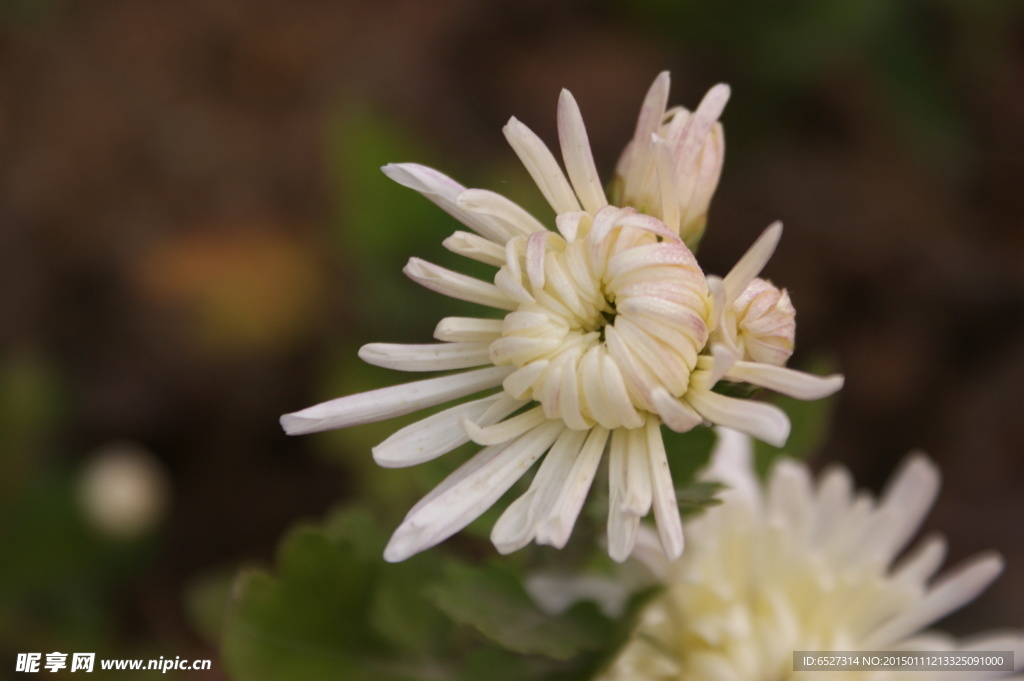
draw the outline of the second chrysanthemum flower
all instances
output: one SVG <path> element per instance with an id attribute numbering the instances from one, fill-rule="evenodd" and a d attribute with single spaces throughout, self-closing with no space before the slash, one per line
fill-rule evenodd
<path id="1" fill-rule="evenodd" d="M 714 390 L 720 380 L 749 383 L 803 399 L 821 398 L 841 388 L 842 376 L 820 378 L 784 368 L 795 334 L 795 313 L 786 293 L 757 277 L 778 243 L 782 225 L 772 225 L 724 278 L 705 276 L 690 248 L 703 230 L 704 218 L 721 167 L 722 137 L 718 118 L 729 92 L 717 85 L 693 114 L 680 109 L 665 112 L 668 76 L 661 74 L 645 100 L 636 134 L 620 161 L 617 183 L 620 206 L 609 205 L 597 173 L 580 112 L 570 93 L 563 91 L 558 108 L 559 137 L 568 178 L 541 140 L 513 118 L 505 135 L 556 213 L 554 232 L 514 203 L 489 191 L 465 188 L 436 170 L 413 164 L 392 164 L 383 169 L 392 179 L 423 194 L 473 231 L 453 233 L 444 243 L 451 251 L 498 268 L 492 284 L 413 258 L 405 274 L 433 291 L 504 311 L 504 319 L 445 318 L 435 330 L 436 345 L 369 344 L 359 354 L 371 364 L 407 371 L 471 370 L 350 396 L 281 417 L 288 434 L 307 433 L 387 419 L 491 389 L 491 395 L 455 406 L 401 429 L 374 449 L 375 460 L 385 467 L 407 466 L 431 460 L 471 440 L 484 447 L 415 506 L 392 537 L 384 556 L 392 562 L 404 559 L 453 535 L 498 500 L 540 457 L 544 459 L 529 489 L 508 507 L 495 526 L 491 538 L 501 552 L 512 552 L 532 541 L 562 548 L 567 541 L 602 459 L 607 452 L 609 469 L 608 545 L 611 557 L 623 561 L 633 549 L 641 519 L 653 509 L 663 549 L 672 558 L 683 552 L 682 527 L 660 426 L 683 433 L 704 422 L 730 426 L 779 445 L 790 431 L 786 414 L 772 405 L 725 396 Z"/>

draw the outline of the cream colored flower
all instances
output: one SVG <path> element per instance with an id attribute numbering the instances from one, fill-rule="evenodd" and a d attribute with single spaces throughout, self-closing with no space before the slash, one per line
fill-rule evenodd
<path id="1" fill-rule="evenodd" d="M 660 426 L 683 432 L 703 423 L 727 424 L 779 445 L 788 437 L 789 423 L 782 410 L 767 404 L 725 396 L 713 390 L 719 380 L 746 382 L 812 400 L 838 391 L 843 377 L 815 377 L 740 355 L 731 311 L 770 257 L 781 234 L 781 225 L 771 226 L 725 278 L 706 277 L 678 233 L 678 224 L 608 203 L 595 169 L 582 119 L 572 95 L 563 90 L 558 107 L 559 137 L 568 178 L 539 137 L 513 118 L 505 129 L 507 138 L 557 214 L 554 232 L 514 203 L 490 191 L 465 188 L 439 172 L 416 164 L 392 164 L 383 169 L 390 178 L 423 194 L 473 231 L 458 231 L 443 242 L 453 252 L 498 268 L 492 283 L 475 279 L 413 257 L 404 270 L 411 279 L 439 293 L 500 310 L 504 318 L 443 318 L 435 330 L 436 345 L 369 344 L 359 354 L 367 363 L 404 371 L 467 371 L 345 397 L 281 417 L 288 434 L 308 433 L 386 419 L 490 390 L 489 395 L 459 404 L 402 429 L 374 448 L 375 461 L 386 467 L 407 466 L 431 460 L 471 440 L 484 448 L 413 508 L 390 541 L 384 557 L 392 562 L 404 559 L 453 535 L 491 506 L 539 459 L 544 458 L 528 490 L 508 507 L 495 525 L 491 539 L 501 552 L 512 552 L 532 541 L 562 548 L 567 541 L 603 456 L 609 461 L 609 553 L 623 561 L 634 546 L 641 519 L 653 509 L 665 553 L 677 557 L 683 550 L 682 528 Z M 662 215 L 670 213 L 675 194 L 664 192 Z"/>
<path id="2" fill-rule="evenodd" d="M 695 248 L 705 229 L 708 208 L 719 179 L 724 159 L 724 132 L 718 120 L 731 94 L 727 85 L 719 84 L 711 89 L 693 113 L 682 107 L 667 108 L 670 79 L 668 72 L 663 72 L 654 81 L 643 103 L 634 136 L 619 160 L 613 185 L 613 200 L 618 205 L 631 206 L 657 217 L 675 229 L 689 248 Z"/>
<path id="3" fill-rule="evenodd" d="M 706 478 L 727 484 L 721 503 L 687 525 L 688 549 L 680 560 L 667 560 L 652 537 L 642 532 L 636 553 L 666 586 L 645 608 L 633 635 L 601 681 L 677 681 L 696 679 L 731 681 L 782 681 L 795 678 L 872 679 L 906 678 L 907 672 L 793 672 L 793 651 L 930 650 L 1016 650 L 1019 664 L 1024 640 L 1019 632 L 992 633 L 964 641 L 922 629 L 974 599 L 1002 570 L 1003 560 L 992 552 L 976 556 L 935 579 L 945 553 L 945 541 L 932 535 L 897 559 L 932 505 L 940 483 L 936 466 L 921 454 L 909 457 L 879 500 L 855 491 L 848 471 L 832 467 L 815 481 L 804 464 L 786 460 L 777 464 L 763 489 L 753 470 L 749 437 L 721 428 L 719 442 Z M 931 672 L 927 679 L 976 678 L 978 673 Z"/>

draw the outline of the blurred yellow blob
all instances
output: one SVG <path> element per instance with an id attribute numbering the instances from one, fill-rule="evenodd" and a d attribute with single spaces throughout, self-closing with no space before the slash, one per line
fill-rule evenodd
<path id="1" fill-rule="evenodd" d="M 288 345 L 306 330 L 316 308 L 321 286 L 320 267 L 310 249 L 257 223 L 255 229 L 236 229 L 234 224 L 223 230 L 219 224 L 204 232 L 179 235 L 155 248 L 139 262 L 138 281 L 142 290 L 155 304 L 178 309 L 183 313 L 190 339 L 205 350 L 224 353 L 273 351 Z"/>

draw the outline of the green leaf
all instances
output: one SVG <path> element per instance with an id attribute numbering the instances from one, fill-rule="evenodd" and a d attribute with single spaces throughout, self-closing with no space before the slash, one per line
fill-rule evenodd
<path id="1" fill-rule="evenodd" d="M 690 431 L 683 433 L 677 433 L 665 427 L 661 429 L 671 472 L 673 480 L 677 487 L 686 485 L 693 480 L 697 472 L 708 464 L 717 437 L 713 429 L 703 426 L 698 426 Z"/>
<path id="2" fill-rule="evenodd" d="M 677 500 L 681 514 L 685 517 L 693 517 L 709 507 L 721 504 L 721 499 L 715 497 L 718 493 L 726 487 L 720 483 L 705 481 L 696 481 L 676 490 Z"/>
<path id="3" fill-rule="evenodd" d="M 275 574 L 260 570 L 247 570 L 236 579 L 222 637 L 222 652 L 226 668 L 235 681 L 267 681 L 283 679 L 323 680 L 414 681 L 443 677 L 450 672 L 415 654 L 429 649 L 434 637 L 442 635 L 445 623 L 439 612 L 427 616 L 420 611 L 433 607 L 419 596 L 417 589 L 438 571 L 427 562 L 413 560 L 399 566 L 386 565 L 380 556 L 384 536 L 363 509 L 334 514 L 322 528 L 306 525 L 291 530 L 278 548 Z"/>
<path id="4" fill-rule="evenodd" d="M 429 590 L 426 594 L 441 610 L 455 621 L 472 626 L 485 635 L 509 649 L 523 654 L 538 655 L 564 660 L 584 652 L 592 652 L 607 649 L 613 639 L 615 628 L 611 620 L 601 614 L 594 603 L 580 603 L 561 615 L 551 616 L 540 610 L 531 600 L 516 577 L 511 573 L 495 565 L 476 567 L 453 565 L 446 570 L 446 579 Z"/>

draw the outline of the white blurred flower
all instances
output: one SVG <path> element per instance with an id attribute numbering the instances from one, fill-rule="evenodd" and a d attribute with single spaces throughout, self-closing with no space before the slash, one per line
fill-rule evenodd
<path id="1" fill-rule="evenodd" d="M 667 108 L 670 79 L 668 72 L 663 72 L 654 81 L 643 103 L 634 136 L 625 149 L 617 165 L 612 194 L 617 205 L 631 206 L 660 219 L 678 232 L 686 245 L 694 249 L 704 232 L 709 204 L 718 183 L 724 160 L 724 132 L 718 120 L 730 96 L 728 85 L 718 84 L 709 91 L 693 113 L 682 107 Z"/>
<path id="2" fill-rule="evenodd" d="M 554 232 L 507 198 L 482 189 L 467 189 L 435 170 L 414 164 L 391 164 L 383 169 L 390 178 L 423 194 L 472 230 L 453 233 L 443 244 L 453 252 L 499 268 L 491 284 L 412 257 L 404 271 L 413 280 L 444 295 L 498 309 L 505 318 L 443 318 L 435 330 L 436 345 L 369 344 L 361 349 L 359 357 L 371 364 L 404 371 L 472 370 L 345 397 L 281 417 L 288 434 L 308 433 L 386 419 L 490 390 L 490 395 L 454 406 L 402 429 L 374 448 L 375 461 L 386 467 L 408 466 L 431 460 L 471 440 L 484 448 L 412 509 L 389 543 L 384 558 L 398 562 L 455 534 L 499 499 L 540 457 L 545 457 L 528 491 L 510 505 L 493 528 L 492 541 L 501 552 L 512 552 L 532 541 L 562 548 L 568 539 L 605 451 L 609 462 L 609 554 L 624 561 L 634 544 L 641 519 L 653 509 L 665 553 L 677 557 L 683 550 L 682 528 L 660 426 L 683 433 L 704 422 L 731 426 L 778 445 L 786 441 L 790 425 L 782 410 L 767 404 L 725 396 L 712 390 L 720 380 L 751 383 L 804 399 L 819 399 L 840 389 L 842 376 L 815 377 L 739 354 L 730 311 L 775 251 L 782 225 L 770 226 L 725 278 L 706 277 L 678 233 L 678 227 L 632 208 L 609 206 L 595 168 L 582 118 L 571 95 L 563 90 L 558 107 L 559 138 L 568 178 L 541 139 L 513 118 L 505 129 L 507 138 L 557 215 Z M 666 215 L 676 197 L 663 192 Z"/>
<path id="3" fill-rule="evenodd" d="M 666 560 L 652 536 L 642 533 L 636 553 L 666 586 L 644 609 L 634 634 L 600 681 L 681 681 L 685 679 L 714 679 L 743 681 L 797 678 L 792 669 L 793 651 L 956 650 L 1016 650 L 1018 666 L 1024 642 L 1020 632 L 995 632 L 960 642 L 944 634 L 921 630 L 977 597 L 1002 570 L 1002 558 L 991 552 L 978 555 L 933 580 L 946 552 L 941 536 L 929 536 L 897 560 L 932 505 L 940 484 L 935 465 L 921 454 L 910 456 L 879 499 L 855 491 L 848 471 L 832 467 L 815 481 L 804 464 L 786 460 L 778 462 L 763 489 L 751 463 L 751 441 L 740 433 L 719 429 L 719 442 L 706 478 L 727 484 L 722 501 L 687 526 L 689 547 L 682 559 Z M 872 679 L 906 678 L 907 672 L 830 672 L 826 675 L 800 671 L 799 678 Z M 931 672 L 925 678 L 942 680 L 979 677 L 978 672 Z"/>
<path id="4" fill-rule="evenodd" d="M 168 484 L 165 471 L 160 464 L 148 451 L 132 443 L 113 443 L 98 450 L 87 463 L 79 482 L 79 499 L 86 517 L 92 525 L 105 534 L 118 538 L 130 538 L 139 536 L 154 528 L 163 517 L 168 503 Z"/>

